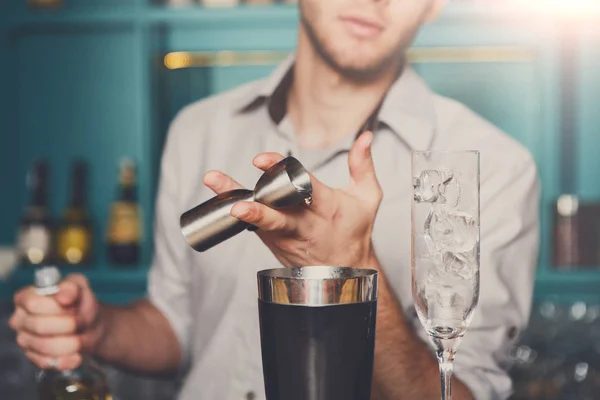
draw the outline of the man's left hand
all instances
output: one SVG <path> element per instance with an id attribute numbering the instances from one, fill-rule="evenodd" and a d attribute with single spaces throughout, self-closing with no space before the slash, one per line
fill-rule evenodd
<path id="1" fill-rule="evenodd" d="M 275 210 L 259 203 L 247 202 L 238 202 L 231 208 L 231 215 L 259 228 L 256 232 L 282 264 L 287 267 L 320 265 L 360 267 L 367 267 L 373 256 L 371 237 L 375 217 L 382 199 L 382 191 L 376 176 L 371 154 L 372 132 L 365 132 L 354 142 L 348 157 L 350 176 L 350 185 L 342 189 L 334 189 L 324 184 L 311 175 L 313 204 L 309 206 L 304 205 L 286 210 Z M 230 177 L 218 171 L 210 171 L 204 177 L 204 184 L 217 194 L 243 187 Z M 263 153 L 254 158 L 253 163 L 256 167 L 264 171 L 283 159 L 282 155 L 274 153 Z"/>

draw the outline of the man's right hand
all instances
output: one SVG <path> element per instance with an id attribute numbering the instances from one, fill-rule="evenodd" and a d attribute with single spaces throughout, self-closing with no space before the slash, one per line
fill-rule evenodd
<path id="1" fill-rule="evenodd" d="M 94 295 L 86 278 L 79 274 L 73 274 L 64 279 L 60 286 L 60 291 L 52 296 L 41 296 L 36 293 L 33 287 L 28 287 L 21 290 L 14 296 L 15 310 L 8 324 L 17 332 L 17 342 L 24 351 L 28 359 L 41 368 L 48 368 L 52 366 L 58 369 L 67 370 L 76 368 L 82 362 L 82 353 L 92 353 L 103 336 L 103 327 L 101 321 L 101 308 Z"/>

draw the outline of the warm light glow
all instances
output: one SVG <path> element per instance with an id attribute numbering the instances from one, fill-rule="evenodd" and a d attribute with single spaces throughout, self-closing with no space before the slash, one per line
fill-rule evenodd
<path id="1" fill-rule="evenodd" d="M 165 66 L 169 69 L 178 69 L 185 68 L 189 67 L 192 63 L 192 57 L 190 53 L 186 52 L 174 52 L 166 55 L 164 61 Z"/>
<path id="2" fill-rule="evenodd" d="M 83 255 L 82 251 L 79 249 L 74 247 L 70 247 L 66 252 L 66 257 L 69 263 L 74 264 L 81 262 Z"/>
<path id="3" fill-rule="evenodd" d="M 540 11 L 554 14 L 567 15 L 583 15 L 600 12 L 600 0 L 517 0 L 515 2 L 535 11 Z"/>
<path id="4" fill-rule="evenodd" d="M 78 389 L 79 388 L 75 385 L 70 385 L 65 388 L 65 389 L 67 392 L 72 393 L 76 392 Z"/>
<path id="5" fill-rule="evenodd" d="M 27 250 L 27 256 L 29 260 L 32 264 L 39 264 L 44 258 L 44 251 L 38 248 L 32 247 Z"/>

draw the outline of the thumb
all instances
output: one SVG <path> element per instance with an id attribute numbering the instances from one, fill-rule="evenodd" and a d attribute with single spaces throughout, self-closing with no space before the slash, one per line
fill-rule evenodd
<path id="1" fill-rule="evenodd" d="M 67 277 L 63 283 L 68 288 L 72 288 L 73 292 L 76 293 L 75 300 L 72 304 L 76 306 L 76 313 L 79 326 L 85 328 L 89 327 L 97 318 L 99 311 L 99 304 L 85 275 L 81 274 L 72 274 Z"/>
<path id="2" fill-rule="evenodd" d="M 360 135 L 351 148 L 348 159 L 350 174 L 350 178 L 351 184 L 350 189 L 355 192 L 359 190 L 361 194 L 371 193 L 376 194 L 381 190 L 376 176 L 375 169 L 371 153 L 371 146 L 373 139 L 373 132 L 367 131 Z"/>
<path id="3" fill-rule="evenodd" d="M 62 308 L 69 308 L 75 306 L 79 301 L 81 294 L 81 288 L 74 282 L 70 280 L 66 279 L 61 282 L 59 291 L 54 297 L 54 298 Z"/>

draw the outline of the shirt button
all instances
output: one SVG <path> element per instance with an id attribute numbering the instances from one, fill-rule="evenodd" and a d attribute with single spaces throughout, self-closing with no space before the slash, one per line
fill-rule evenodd
<path id="1" fill-rule="evenodd" d="M 250 392 L 247 392 L 246 396 L 246 400 L 255 400 L 256 398 L 256 396 L 254 392 L 252 391 L 248 391 Z"/>

